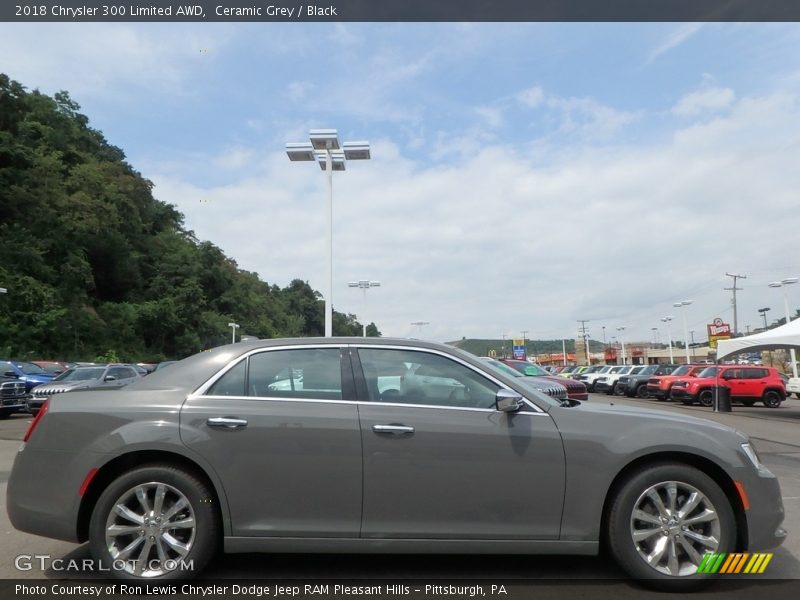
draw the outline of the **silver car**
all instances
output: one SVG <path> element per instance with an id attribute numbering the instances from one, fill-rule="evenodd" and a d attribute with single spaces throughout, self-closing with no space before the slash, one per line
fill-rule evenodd
<path id="1" fill-rule="evenodd" d="M 7 505 L 11 523 L 22 531 L 75 542 L 88 541 L 97 563 L 122 578 L 175 579 L 202 570 L 222 542 L 225 552 L 360 552 L 597 554 L 603 543 L 629 575 L 662 589 L 687 589 L 714 575 L 696 573 L 706 553 L 768 549 L 781 544 L 786 534 L 779 485 L 743 434 L 719 424 L 678 414 L 596 403 L 560 403 L 471 355 L 448 346 L 414 340 L 330 338 L 246 341 L 197 354 L 115 392 L 112 403 L 104 393 L 77 392 L 53 396 L 32 423 L 8 480 Z"/>

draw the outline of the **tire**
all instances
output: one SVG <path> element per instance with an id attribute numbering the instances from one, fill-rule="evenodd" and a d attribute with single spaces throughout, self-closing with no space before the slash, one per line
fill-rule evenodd
<path id="1" fill-rule="evenodd" d="M 150 580 L 187 579 L 200 572 L 217 551 L 221 538 L 221 524 L 216 500 L 208 485 L 183 469 L 167 464 L 149 464 L 124 473 L 111 483 L 101 494 L 93 510 L 90 522 L 89 537 L 91 552 L 102 568 L 109 569 L 114 576 L 121 579 Z M 118 505 L 126 506 L 131 517 L 122 516 L 113 509 Z M 156 517 L 156 495 L 163 492 L 160 515 Z M 162 528 L 155 518 L 164 518 L 167 523 L 181 527 Z M 146 505 L 151 512 L 146 511 L 138 497 L 137 493 L 144 493 Z M 159 545 L 167 558 L 162 563 L 158 555 Z M 151 522 L 138 527 L 139 519 L 149 518 Z M 108 527 L 117 527 L 117 534 L 107 534 Z M 134 549 L 126 554 L 124 550 L 132 545 Z M 169 559 L 177 564 L 170 569 Z M 181 567 L 181 560 L 191 566 Z M 123 527 L 130 531 L 119 531 Z M 136 545 L 138 539 L 145 540 Z"/>
<path id="2" fill-rule="evenodd" d="M 795 393 L 796 396 L 799 400 L 800 398 L 800 393 Z"/>
<path id="3" fill-rule="evenodd" d="M 13 411 L 0 411 L 0 420 L 3 420 L 7 419 L 11 416 L 12 412 Z"/>
<path id="4" fill-rule="evenodd" d="M 616 395 L 617 386 L 616 381 L 609 389 L 607 392 L 607 395 Z"/>
<path id="5" fill-rule="evenodd" d="M 745 399 L 740 402 L 746 407 L 750 407 L 754 406 L 755 402 L 755 400 L 751 399 Z"/>
<path id="6" fill-rule="evenodd" d="M 684 405 L 689 406 L 693 405 L 695 401 L 690 397 L 685 397 L 681 398 L 681 401 Z"/>
<path id="7" fill-rule="evenodd" d="M 769 408 L 779 408 L 783 399 L 780 393 L 774 390 L 767 390 L 762 397 L 762 401 L 764 405 Z"/>
<path id="8" fill-rule="evenodd" d="M 705 407 L 712 407 L 714 403 L 714 398 L 712 389 L 705 389 L 700 392 L 698 396 L 698 400 L 701 405 Z"/>
<path id="9" fill-rule="evenodd" d="M 658 463 L 643 466 L 629 475 L 622 485 L 617 487 L 611 500 L 605 534 L 610 552 L 622 569 L 648 587 L 664 591 L 687 591 L 701 586 L 715 576 L 695 573 L 706 552 L 729 552 L 734 550 L 736 539 L 736 522 L 733 509 L 725 493 L 714 480 L 698 469 L 681 463 Z M 679 513 L 695 493 L 700 499 L 684 516 Z M 670 507 L 669 492 L 674 488 L 676 495 L 674 509 Z"/>
<path id="10" fill-rule="evenodd" d="M 640 384 L 636 389 L 636 396 L 640 398 L 648 398 L 649 396 L 647 389 L 647 385 L 645 384 Z"/>

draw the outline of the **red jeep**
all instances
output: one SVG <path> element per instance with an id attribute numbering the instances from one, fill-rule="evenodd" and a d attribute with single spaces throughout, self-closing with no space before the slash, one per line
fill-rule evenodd
<path id="1" fill-rule="evenodd" d="M 671 389 L 671 396 L 687 405 L 697 402 L 708 407 L 713 406 L 713 389 L 716 384 L 729 388 L 731 401 L 738 401 L 747 406 L 751 406 L 760 399 L 766 407 L 777 408 L 786 397 L 785 385 L 777 370 L 771 367 L 756 366 L 725 365 L 708 367 L 695 378 L 680 379 L 674 383 Z M 719 371 L 719 381 L 716 377 Z"/>
<path id="2" fill-rule="evenodd" d="M 647 392 L 649 397 L 661 400 L 669 400 L 672 386 L 676 381 L 690 377 L 697 377 L 699 373 L 709 367 L 705 364 L 699 365 L 693 365 L 689 364 L 680 366 L 671 373 L 667 375 L 654 376 L 648 379 L 647 386 Z"/>

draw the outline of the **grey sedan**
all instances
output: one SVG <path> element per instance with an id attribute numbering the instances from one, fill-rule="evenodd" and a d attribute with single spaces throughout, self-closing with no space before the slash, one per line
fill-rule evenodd
<path id="1" fill-rule="evenodd" d="M 201 570 L 221 544 L 226 552 L 322 552 L 596 554 L 604 545 L 630 575 L 660 589 L 687 589 L 714 575 L 696 573 L 706 554 L 777 547 L 786 536 L 778 481 L 762 464 L 745 435 L 713 422 L 676 414 L 596 403 L 558 402 L 471 355 L 450 347 L 416 340 L 333 338 L 246 341 L 195 355 L 116 391 L 112 403 L 102 393 L 76 392 L 52 397 L 31 425 L 9 477 L 7 503 L 11 523 L 22 531 L 75 542 L 88 541 L 98 565 L 123 578 L 182 578 Z"/>

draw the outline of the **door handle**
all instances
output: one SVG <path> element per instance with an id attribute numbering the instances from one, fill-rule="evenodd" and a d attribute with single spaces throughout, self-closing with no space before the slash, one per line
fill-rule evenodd
<path id="1" fill-rule="evenodd" d="M 238 429 L 246 427 L 249 421 L 243 419 L 228 417 L 213 417 L 207 419 L 206 424 L 210 427 L 232 429 Z"/>
<path id="2" fill-rule="evenodd" d="M 373 425 L 372 429 L 375 433 L 382 434 L 393 434 L 398 435 L 409 434 L 414 433 L 415 430 L 414 427 L 401 425 Z"/>

